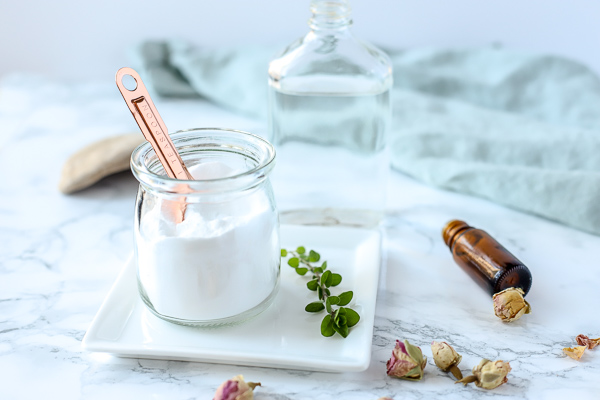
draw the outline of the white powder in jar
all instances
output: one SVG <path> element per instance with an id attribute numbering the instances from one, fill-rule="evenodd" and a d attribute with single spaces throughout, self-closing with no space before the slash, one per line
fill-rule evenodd
<path id="1" fill-rule="evenodd" d="M 189 196 L 184 221 L 178 225 L 162 211 L 162 201 L 155 201 L 141 218 L 138 245 L 139 278 L 148 298 L 157 312 L 166 316 L 185 320 L 206 321 L 234 316 L 251 309 L 263 302 L 273 291 L 278 282 L 280 253 L 277 216 L 264 190 L 255 190 L 221 201 L 196 201 Z M 198 164 L 188 169 L 195 179 L 214 179 L 233 175 L 237 173 L 224 163 L 215 161 Z"/>

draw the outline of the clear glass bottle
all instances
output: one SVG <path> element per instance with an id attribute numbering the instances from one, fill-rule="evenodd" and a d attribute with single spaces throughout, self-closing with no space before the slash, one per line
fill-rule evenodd
<path id="1" fill-rule="evenodd" d="M 269 132 L 278 154 L 278 171 L 272 176 L 278 203 L 284 207 L 281 217 L 294 220 L 294 215 L 310 219 L 309 223 L 349 220 L 362 225 L 377 224 L 383 215 L 389 164 L 386 141 L 391 119 L 390 92 L 393 80 L 391 62 L 386 54 L 373 46 L 355 38 L 350 29 L 352 23 L 350 6 L 346 0 L 329 1 L 313 0 L 310 5 L 312 17 L 309 21 L 310 33 L 291 44 L 269 64 Z M 295 183 L 285 185 L 285 191 L 278 190 L 284 181 Z"/>
<path id="2" fill-rule="evenodd" d="M 245 132 L 214 128 L 205 128 L 177 132 L 171 135 L 173 142 L 186 165 L 196 180 L 180 180 L 167 177 L 160 161 L 148 141 L 141 145 L 132 154 L 131 165 L 134 175 L 140 183 L 135 210 L 135 257 L 138 269 L 138 287 L 141 298 L 151 312 L 162 319 L 183 325 L 213 326 L 240 322 L 262 312 L 273 301 L 279 284 L 280 268 L 279 221 L 269 177 L 275 163 L 275 152 L 273 146 L 262 138 Z"/>

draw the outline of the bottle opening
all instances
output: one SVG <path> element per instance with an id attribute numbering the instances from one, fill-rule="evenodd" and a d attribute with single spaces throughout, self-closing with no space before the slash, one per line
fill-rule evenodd
<path id="1" fill-rule="evenodd" d="M 458 233 L 468 228 L 470 226 L 466 222 L 459 220 L 453 220 L 448 222 L 444 228 L 443 227 L 442 236 L 444 241 L 448 247 L 452 248 L 454 242 L 456 238 Z"/>
<path id="2" fill-rule="evenodd" d="M 339 0 L 335 1 L 327 0 L 313 0 L 310 5 L 310 9 L 313 15 L 309 21 L 309 26 L 313 29 L 334 29 L 348 26 L 352 23 L 351 14 L 351 8 L 349 4 L 346 0 Z"/>

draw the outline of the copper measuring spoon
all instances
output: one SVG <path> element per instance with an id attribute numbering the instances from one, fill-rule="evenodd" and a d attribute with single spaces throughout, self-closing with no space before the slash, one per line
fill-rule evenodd
<path id="1" fill-rule="evenodd" d="M 132 68 L 125 67 L 118 70 L 116 74 L 116 84 L 145 138 L 151 145 L 158 157 L 165 171 L 169 177 L 175 179 L 190 180 L 194 179 L 189 172 L 173 143 L 170 137 L 166 126 L 155 106 L 139 74 Z M 181 200 L 178 204 L 179 211 L 175 213 L 175 222 L 179 223 L 183 221 L 185 212 L 185 201 Z M 136 87 L 130 90 L 123 83 L 123 77 L 130 76 L 136 81 Z"/>

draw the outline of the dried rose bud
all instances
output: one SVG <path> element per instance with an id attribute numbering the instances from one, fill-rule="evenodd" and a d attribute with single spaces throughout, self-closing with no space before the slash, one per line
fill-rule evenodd
<path id="1" fill-rule="evenodd" d="M 568 356 L 576 360 L 580 360 L 584 353 L 587 348 L 587 346 L 576 346 L 572 348 L 563 348 L 563 352 Z"/>
<path id="2" fill-rule="evenodd" d="M 245 382 L 242 375 L 239 375 L 222 383 L 217 390 L 214 396 L 213 400 L 253 400 L 253 389 L 257 386 L 261 386 L 261 383 Z"/>
<path id="3" fill-rule="evenodd" d="M 590 339 L 588 336 L 581 334 L 576 337 L 576 339 L 577 343 L 582 346 L 587 346 L 590 350 L 594 348 L 599 345 L 600 345 L 600 338 L 594 339 Z"/>
<path id="4" fill-rule="evenodd" d="M 433 358 L 435 363 L 442 371 L 447 372 L 449 371 L 459 380 L 463 378 L 461 371 L 457 367 L 463 357 L 455 351 L 452 346 L 445 342 L 440 342 L 432 341 L 431 347 Z"/>
<path id="5" fill-rule="evenodd" d="M 426 365 L 426 358 L 419 347 L 411 345 L 406 339 L 403 343 L 398 340 L 397 339 L 395 348 L 393 349 L 391 358 L 387 361 L 387 374 L 390 376 L 410 380 L 420 380 L 423 376 L 423 371 Z"/>
<path id="6" fill-rule="evenodd" d="M 507 382 L 507 375 L 511 370 L 510 364 L 501 360 L 495 361 L 493 362 L 483 358 L 482 361 L 472 370 L 473 374 L 458 381 L 455 383 L 463 383 L 465 386 L 469 383 L 474 382 L 476 386 L 486 389 L 493 389 Z"/>
<path id="7" fill-rule="evenodd" d="M 524 298 L 524 291 L 520 288 L 509 288 L 493 295 L 493 299 L 495 315 L 500 318 L 504 322 L 510 322 L 518 320 L 524 314 L 528 314 L 531 312 L 531 308 L 528 302 Z"/>

